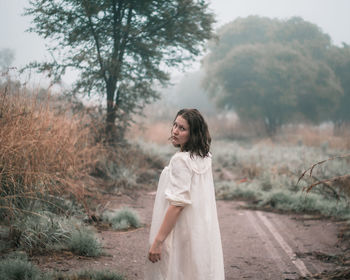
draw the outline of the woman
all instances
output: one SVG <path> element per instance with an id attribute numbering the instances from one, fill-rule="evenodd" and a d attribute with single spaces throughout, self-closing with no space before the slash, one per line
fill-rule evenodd
<path id="1" fill-rule="evenodd" d="M 181 149 L 171 159 L 169 165 L 164 168 L 160 177 L 154 207 L 150 235 L 150 248 L 145 276 L 145 280 L 224 280 L 224 270 L 221 240 L 218 222 L 211 165 L 211 156 L 209 152 L 211 140 L 207 124 L 197 109 L 183 109 L 177 113 L 171 132 L 172 145 Z"/>

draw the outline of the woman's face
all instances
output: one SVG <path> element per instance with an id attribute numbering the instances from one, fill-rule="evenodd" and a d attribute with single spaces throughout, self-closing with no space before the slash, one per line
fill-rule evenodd
<path id="1" fill-rule="evenodd" d="M 171 140 L 173 145 L 177 147 L 181 146 L 181 150 L 182 149 L 189 139 L 190 133 L 190 128 L 188 122 L 183 117 L 179 115 L 175 120 L 171 131 Z"/>

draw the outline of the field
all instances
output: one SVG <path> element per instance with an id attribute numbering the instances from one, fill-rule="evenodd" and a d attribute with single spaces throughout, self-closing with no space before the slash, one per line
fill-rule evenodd
<path id="1" fill-rule="evenodd" d="M 81 110 L 77 112 L 54 97 L 39 101 L 39 96 L 20 91 L 12 93 L 2 89 L 0 97 L 0 180 L 1 184 L 0 207 L 1 222 L 0 227 L 0 279 L 94 279 L 124 279 L 138 279 L 143 267 L 142 261 L 146 253 L 147 239 L 153 200 L 159 174 L 175 150 L 168 142 L 173 110 L 148 108 L 145 112 L 146 117 L 141 118 L 129 130 L 126 141 L 111 149 L 101 144 L 95 109 Z M 267 137 L 260 123 L 242 125 L 232 113 L 207 117 L 212 136 L 213 170 L 219 209 L 228 216 L 232 205 L 238 212 L 241 208 L 305 216 L 341 223 L 345 230 L 342 231 L 344 245 L 350 237 L 346 229 L 350 218 L 349 198 L 350 194 L 349 174 L 350 158 L 349 130 L 345 127 L 336 133 L 331 123 L 320 126 L 302 125 L 292 125 L 284 127 L 272 138 Z M 316 163 L 330 158 L 333 158 L 318 165 L 298 182 L 303 172 Z M 306 188 L 319 181 L 324 181 L 307 192 Z M 228 231 L 228 218 L 220 217 Z M 244 212 L 247 217 L 254 219 L 253 212 Z M 224 230 L 222 234 L 226 241 L 229 233 Z M 106 273 L 105 263 L 111 271 Z M 343 260 L 348 260 L 348 256 L 344 253 Z M 134 267 L 128 264 L 135 259 Z M 339 180 L 325 181 L 331 178 Z"/>

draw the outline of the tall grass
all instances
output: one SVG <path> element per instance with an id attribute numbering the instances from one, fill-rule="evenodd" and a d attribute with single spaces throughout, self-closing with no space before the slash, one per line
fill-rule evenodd
<path id="1" fill-rule="evenodd" d="M 84 185 L 79 183 L 79 179 L 87 175 L 95 160 L 95 156 L 100 148 L 98 145 L 93 145 L 89 134 L 89 129 L 84 126 L 81 118 L 67 114 L 57 114 L 50 107 L 49 102 L 38 102 L 35 96 L 27 94 L 25 89 L 19 89 L 15 92 L 9 92 L 2 88 L 0 95 L 0 216 L 9 218 L 15 214 L 30 213 L 34 211 L 35 202 L 40 201 L 51 203 L 44 198 L 48 194 L 56 196 L 68 194 L 80 199 L 84 194 Z"/>
<path id="2" fill-rule="evenodd" d="M 341 155 L 347 151 L 322 147 L 308 147 L 301 144 L 297 145 L 289 145 L 267 141 L 262 141 L 258 143 L 245 143 L 221 141 L 214 144 L 213 149 L 214 159 L 213 166 L 216 171 L 215 176 L 217 197 L 223 199 L 247 199 L 255 202 L 254 206 L 266 207 L 281 210 L 299 212 L 319 213 L 325 215 L 346 218 L 350 218 L 350 186 L 348 181 L 337 181 L 320 184 L 309 193 L 304 192 L 315 180 L 320 181 L 349 173 L 350 163 L 347 157 L 340 157 L 313 168 L 312 177 L 305 175 L 299 183 L 298 179 L 301 174 L 316 162 L 323 160 L 331 155 Z M 231 178 L 224 177 L 227 173 L 231 173 Z"/>

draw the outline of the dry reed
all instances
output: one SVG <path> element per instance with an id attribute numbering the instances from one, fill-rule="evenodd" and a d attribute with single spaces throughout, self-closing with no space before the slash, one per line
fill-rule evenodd
<path id="1" fill-rule="evenodd" d="M 84 195 L 84 185 L 79 180 L 88 174 L 95 160 L 100 147 L 93 144 L 90 138 L 89 129 L 85 126 L 79 117 L 66 114 L 56 114 L 50 106 L 48 101 L 44 102 L 38 102 L 35 96 L 27 94 L 25 89 L 21 89 L 14 92 L 9 92 L 4 89 L 0 91 L 0 206 L 5 215 L 13 214 L 16 209 L 24 212 L 29 210 L 17 203 L 19 200 L 34 201 L 45 195 L 58 195 L 69 194 L 81 200 Z"/>
<path id="2" fill-rule="evenodd" d="M 307 191 L 305 192 L 310 192 L 313 188 L 319 185 L 323 185 L 329 188 L 334 192 L 339 200 L 339 196 L 337 192 L 332 188 L 330 184 L 335 184 L 340 187 L 343 193 L 349 198 L 350 198 L 350 174 L 347 174 L 330 178 L 319 180 L 314 178 L 312 174 L 315 168 L 316 167 L 325 163 L 332 160 L 348 158 L 350 157 L 350 154 L 344 154 L 346 155 L 337 156 L 320 161 L 314 164 L 303 172 L 299 178 L 297 182 L 297 185 L 308 173 L 309 177 L 310 177 L 315 179 L 315 182 L 311 184 L 303 189 Z"/>

